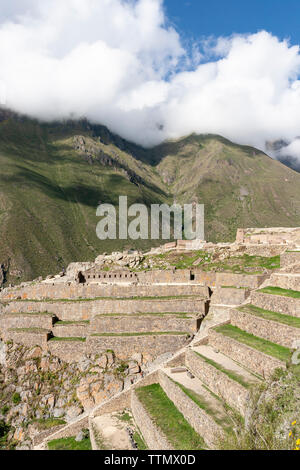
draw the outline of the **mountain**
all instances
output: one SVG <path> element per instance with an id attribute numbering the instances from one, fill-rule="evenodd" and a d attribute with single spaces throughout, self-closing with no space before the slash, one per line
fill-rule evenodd
<path id="1" fill-rule="evenodd" d="M 102 126 L 94 126 L 84 120 L 79 122 L 43 123 L 2 111 L 0 117 L 0 227 L 1 231 L 0 264 L 8 283 L 57 272 L 72 261 L 92 260 L 101 252 L 133 248 L 146 249 L 155 244 L 151 241 L 101 241 L 97 238 L 95 229 L 99 220 L 96 216 L 96 208 L 100 202 L 118 204 L 119 195 L 127 195 L 129 204 L 136 202 L 149 205 L 153 203 L 190 203 L 194 201 L 206 204 L 206 239 L 212 241 L 233 241 L 237 227 L 260 226 L 300 226 L 300 174 L 253 148 L 237 145 L 219 136 L 211 135 L 191 135 L 175 141 L 170 141 L 151 149 L 145 149 L 126 141 Z"/>

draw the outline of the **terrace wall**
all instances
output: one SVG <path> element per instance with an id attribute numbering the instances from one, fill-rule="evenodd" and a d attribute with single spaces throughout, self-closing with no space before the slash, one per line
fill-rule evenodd
<path id="1" fill-rule="evenodd" d="M 122 336 L 118 337 L 110 336 L 91 336 L 87 338 L 86 345 L 88 354 L 99 354 L 112 349 L 118 357 L 125 360 L 132 356 L 135 353 L 142 353 L 145 362 L 149 362 L 166 353 L 173 353 L 187 345 L 190 340 L 186 335 L 154 335 L 148 336 Z"/>
<path id="2" fill-rule="evenodd" d="M 246 403 L 248 399 L 248 391 L 243 386 L 226 376 L 225 374 L 218 370 L 213 366 L 203 360 L 192 351 L 188 350 L 186 354 L 186 364 L 193 374 L 198 377 L 210 388 L 210 390 L 219 396 L 231 406 L 244 414 Z"/>
<path id="3" fill-rule="evenodd" d="M 263 353 L 257 350 L 235 340 L 219 333 L 212 329 L 209 332 L 209 344 L 220 350 L 223 353 L 252 371 L 264 377 L 268 377 L 274 373 L 277 368 L 285 368 L 286 366 L 284 362 Z"/>
<path id="4" fill-rule="evenodd" d="M 6 313 L 10 313 L 47 312 L 55 314 L 59 320 L 66 321 L 72 321 L 89 320 L 95 316 L 101 314 L 119 314 L 152 313 L 163 313 L 167 312 L 174 313 L 195 313 L 204 316 L 207 310 L 207 303 L 201 299 L 174 299 L 166 300 L 162 299 L 148 300 L 104 300 L 53 302 L 12 301 L 4 309 Z"/>
<path id="5" fill-rule="evenodd" d="M 195 430 L 198 433 L 202 436 L 209 447 L 213 448 L 217 442 L 218 438 L 222 436 L 222 430 L 209 415 L 208 415 L 192 400 L 187 396 L 185 392 L 164 373 L 160 370 L 159 375 L 159 382 L 166 394 Z"/>
<path id="6" fill-rule="evenodd" d="M 97 333 L 119 333 L 142 332 L 154 332 L 158 331 L 165 332 L 172 331 L 195 333 L 198 331 L 200 322 L 197 318 L 183 318 L 173 315 L 166 315 L 160 316 L 156 315 L 130 316 L 115 316 L 113 317 L 97 316 L 92 319 L 90 323 L 89 332 L 90 334 Z"/>
<path id="7" fill-rule="evenodd" d="M 284 324 L 273 321 L 267 320 L 257 316 L 236 310 L 231 310 L 231 324 L 256 336 L 258 336 L 288 348 L 292 348 L 295 340 L 300 340 L 300 328 L 294 328 Z"/>
<path id="8" fill-rule="evenodd" d="M 109 298 L 151 297 L 155 297 L 189 295 L 194 295 L 205 298 L 209 297 L 209 292 L 208 287 L 195 284 L 175 285 L 120 285 L 98 284 L 91 284 L 87 285 L 71 283 L 61 284 L 40 283 L 35 285 L 22 288 L 10 289 L 5 289 L 1 295 L 1 301 L 7 301 L 17 299 L 46 300 L 44 299 L 84 299 L 108 297 Z"/>
<path id="9" fill-rule="evenodd" d="M 287 251 L 281 255 L 280 260 L 282 269 L 283 268 L 287 268 L 294 265 L 295 264 L 300 264 L 300 250 L 298 251 Z"/>
<path id="10" fill-rule="evenodd" d="M 138 398 L 135 392 L 132 392 L 131 401 L 131 409 L 136 423 L 138 427 L 141 431 L 147 445 L 149 449 L 154 450 L 173 450 L 173 448 L 159 428 L 155 425 L 153 421 Z"/>
<path id="11" fill-rule="evenodd" d="M 219 305 L 240 305 L 245 302 L 249 295 L 250 295 L 250 291 L 247 289 L 230 288 L 226 288 L 218 287 L 214 292 L 211 298 L 211 303 Z"/>

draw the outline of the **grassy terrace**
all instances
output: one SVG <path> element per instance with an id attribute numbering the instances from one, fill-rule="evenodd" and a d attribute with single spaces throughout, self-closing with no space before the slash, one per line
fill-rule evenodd
<path id="1" fill-rule="evenodd" d="M 62 426 L 68 424 L 63 419 L 55 418 L 49 418 L 47 419 L 34 419 L 28 424 L 35 424 L 37 428 L 41 431 L 42 431 L 54 428 L 55 427 Z"/>
<path id="2" fill-rule="evenodd" d="M 211 359 L 208 358 L 195 351 L 195 354 L 208 364 L 214 367 L 218 370 L 226 375 L 231 379 L 238 383 L 247 389 L 249 389 L 252 384 L 245 381 L 244 377 L 231 370 L 227 369 L 221 365 L 217 363 Z"/>
<path id="3" fill-rule="evenodd" d="M 86 342 L 86 338 L 78 337 L 54 337 L 49 340 L 49 341 L 54 342 Z"/>
<path id="4" fill-rule="evenodd" d="M 212 419 L 226 431 L 230 431 L 232 426 L 232 422 L 228 416 L 224 412 L 223 417 L 219 410 L 214 409 L 208 401 L 204 397 L 192 390 L 185 387 L 181 384 L 171 379 L 175 383 L 193 402 L 197 404 L 198 407 L 205 411 L 208 415 L 212 417 Z"/>
<path id="5" fill-rule="evenodd" d="M 152 300 L 150 301 L 159 300 L 172 300 L 176 299 L 180 300 L 185 299 L 196 299 L 203 300 L 199 295 L 183 295 L 181 296 L 164 296 L 158 297 L 160 296 L 150 297 L 152 296 L 146 297 L 141 296 L 139 297 L 101 297 L 89 298 L 67 299 L 45 299 L 41 300 L 33 299 L 14 299 L 13 302 L 25 302 L 46 303 L 44 302 L 53 303 L 58 303 L 63 302 L 67 303 L 90 302 L 97 301 L 114 300 L 118 301 L 139 300 Z"/>
<path id="6" fill-rule="evenodd" d="M 291 350 L 275 343 L 271 342 L 259 337 L 257 337 L 238 328 L 232 325 L 223 325 L 223 326 L 215 328 L 215 331 L 246 345 L 251 347 L 261 352 L 276 358 L 282 361 L 287 362 L 291 359 Z"/>
<path id="7" fill-rule="evenodd" d="M 251 314 L 258 317 L 268 320 L 276 321 L 276 322 L 280 323 L 296 328 L 300 328 L 300 318 L 282 314 L 275 312 L 262 309 L 253 305 L 245 305 L 236 309 L 245 313 Z"/>
<path id="8" fill-rule="evenodd" d="M 161 336 L 165 335 L 172 336 L 190 336 L 190 333 L 184 332 L 136 332 L 133 332 L 129 333 L 96 333 L 91 335 L 91 336 L 96 337 L 125 337 L 144 336 Z"/>
<path id="9" fill-rule="evenodd" d="M 169 399 L 159 384 L 154 384 L 149 386 L 137 389 L 136 394 L 146 410 L 149 414 L 158 428 L 160 428 L 163 433 L 174 448 L 176 450 L 201 450 L 205 448 L 205 444 L 203 438 L 195 432 L 195 431 L 175 406 L 173 402 Z"/>
<path id="10" fill-rule="evenodd" d="M 75 437 L 68 437 L 70 438 L 66 438 L 58 439 L 48 442 L 48 449 L 51 450 L 66 450 L 81 451 L 85 451 L 92 450 L 90 439 L 88 438 L 80 442 L 76 442 Z"/>
<path id="11" fill-rule="evenodd" d="M 261 274 L 266 270 L 272 270 L 280 268 L 280 256 L 271 257 L 251 256 L 246 254 L 242 256 L 232 256 L 222 261 L 214 261 L 211 253 L 201 250 L 188 254 L 169 253 L 152 256 L 148 256 L 154 261 L 154 268 L 166 269 L 165 263 L 177 269 L 186 269 L 197 268 L 207 272 L 211 271 L 218 272 L 229 272 L 239 274 Z"/>
<path id="12" fill-rule="evenodd" d="M 275 287 L 269 286 L 258 291 L 263 293 L 270 294 L 284 296 L 291 298 L 300 299 L 300 292 L 298 291 L 291 290 L 279 288 L 280 287 Z"/>

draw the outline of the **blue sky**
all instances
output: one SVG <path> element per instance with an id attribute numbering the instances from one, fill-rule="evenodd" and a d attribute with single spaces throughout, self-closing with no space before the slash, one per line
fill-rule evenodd
<path id="1" fill-rule="evenodd" d="M 228 36 L 234 33 L 254 33 L 264 29 L 272 33 L 282 39 L 289 38 L 292 44 L 300 44 L 300 0 L 165 0 L 164 3 L 170 20 L 185 37 L 191 37 L 198 39 L 204 36 Z"/>

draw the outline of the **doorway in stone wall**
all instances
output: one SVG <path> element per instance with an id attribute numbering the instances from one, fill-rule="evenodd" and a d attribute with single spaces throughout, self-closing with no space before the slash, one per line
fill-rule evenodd
<path id="1" fill-rule="evenodd" d="M 81 273 L 83 272 L 79 272 L 78 274 L 78 278 L 79 284 L 84 284 L 86 283 L 86 279 L 85 276 Z"/>

